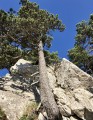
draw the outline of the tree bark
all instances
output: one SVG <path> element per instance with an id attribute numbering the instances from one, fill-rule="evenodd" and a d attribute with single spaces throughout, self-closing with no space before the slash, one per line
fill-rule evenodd
<path id="1" fill-rule="evenodd" d="M 62 120 L 62 117 L 55 101 L 53 93 L 51 88 L 49 84 L 49 79 L 48 78 L 46 65 L 43 51 L 43 46 L 42 41 L 40 41 L 39 46 L 39 51 L 38 49 L 39 55 L 39 65 L 40 79 L 40 90 L 41 98 L 41 102 L 45 111 L 46 113 L 47 111 L 48 119 L 49 120 Z"/>

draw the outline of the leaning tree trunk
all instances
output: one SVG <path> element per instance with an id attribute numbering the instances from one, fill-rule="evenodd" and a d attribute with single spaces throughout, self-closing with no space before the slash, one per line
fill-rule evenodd
<path id="1" fill-rule="evenodd" d="M 62 120 L 62 117 L 55 101 L 54 96 L 52 92 L 52 90 L 49 84 L 49 82 L 47 72 L 45 60 L 43 50 L 43 46 L 42 41 L 40 41 L 39 46 L 39 65 L 40 79 L 40 90 L 41 98 L 41 102 L 48 115 L 48 120 Z"/>

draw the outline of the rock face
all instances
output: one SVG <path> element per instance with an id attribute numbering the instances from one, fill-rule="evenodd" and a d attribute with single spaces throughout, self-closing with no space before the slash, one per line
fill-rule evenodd
<path id="1" fill-rule="evenodd" d="M 90 90 L 90 93 L 89 91 L 91 87 L 92 89 L 93 85 L 93 78 L 91 76 L 84 72 L 75 65 L 69 61 L 65 59 L 63 59 L 61 63 L 58 67 L 55 72 L 56 76 L 57 84 L 59 86 L 54 89 L 54 94 L 56 98 L 57 102 L 57 103 L 59 107 L 64 119 L 62 120 L 93 120 L 93 95 Z"/>
<path id="2" fill-rule="evenodd" d="M 69 61 L 65 59 L 63 59 L 61 63 L 55 68 L 56 67 L 49 67 L 47 68 L 47 72 L 49 79 L 49 83 L 52 89 L 59 108 L 63 117 L 63 120 L 93 120 L 93 79 L 91 76 L 84 72 L 75 65 Z M 0 105 L 5 111 L 9 119 L 10 120 L 18 120 L 22 115 L 24 110 L 29 102 L 40 102 L 39 87 L 39 83 L 38 85 L 39 79 L 39 77 L 38 66 L 32 65 L 31 62 L 21 59 L 15 64 L 15 65 L 11 67 L 10 72 L 11 70 L 11 74 L 12 75 L 8 74 L 1 80 L 3 84 L 1 84 L 0 97 Z M 13 117 L 14 115 L 14 119 Z"/>
<path id="3" fill-rule="evenodd" d="M 10 74 L 6 74 L 6 76 L 1 79 L 0 80 L 1 85 L 0 88 L 1 89 L 0 92 L 0 105 L 5 112 L 7 116 L 8 119 L 11 120 L 19 120 L 19 118 L 21 118 L 27 107 L 29 105 L 33 104 L 33 102 L 39 102 L 40 100 L 40 96 L 36 88 L 37 86 L 32 85 L 31 87 L 31 83 L 32 84 L 34 80 L 34 76 L 32 77 L 29 76 L 36 72 L 37 72 L 37 76 L 38 74 L 37 70 L 38 68 L 37 66 L 33 66 L 31 63 L 31 62 L 21 59 L 15 64 L 15 65 L 10 68 L 11 74 L 10 76 Z"/>
<path id="4" fill-rule="evenodd" d="M 75 65 L 69 61 L 64 58 L 63 59 L 61 63 L 56 71 L 57 80 L 57 84 L 58 84 L 62 87 L 60 88 L 71 90 L 81 87 L 86 88 L 84 89 L 88 89 L 92 87 L 93 87 L 93 78 L 89 75 L 81 70 Z"/>
<path id="5" fill-rule="evenodd" d="M 17 63 L 13 66 L 10 68 L 11 73 L 13 74 L 17 73 L 23 75 L 24 73 L 25 77 L 29 74 L 31 75 L 31 74 L 36 72 L 37 70 L 38 72 L 38 67 L 36 65 L 32 65 L 31 62 L 27 61 L 23 59 L 19 59 Z"/>
<path id="6" fill-rule="evenodd" d="M 0 89 L 0 104 L 1 108 L 5 111 L 5 113 L 7 116 L 8 120 L 18 120 L 23 114 L 24 110 L 25 110 L 27 105 L 31 104 L 31 102 L 26 98 L 20 96 L 16 94 L 12 94 L 14 93 L 7 91 L 8 92 L 4 91 L 1 91 Z"/>

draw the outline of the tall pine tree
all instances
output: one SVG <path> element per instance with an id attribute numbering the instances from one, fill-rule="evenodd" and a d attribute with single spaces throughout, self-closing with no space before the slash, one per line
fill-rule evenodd
<path id="1" fill-rule="evenodd" d="M 64 26 L 62 23 L 62 21 L 58 19 L 58 15 L 55 15 L 51 14 L 45 10 L 39 9 L 39 7 L 36 3 L 32 3 L 28 1 L 24 3 L 26 4 L 22 4 L 22 6 L 19 11 L 17 16 L 16 16 L 12 14 L 10 17 L 10 21 L 8 27 L 4 33 L 3 34 L 3 38 L 5 34 L 5 36 L 9 42 L 13 45 L 15 44 L 16 45 L 20 47 L 20 49 L 25 50 L 25 51 L 28 50 L 36 52 L 38 52 L 39 64 L 40 82 L 41 104 L 42 103 L 44 110 L 47 112 L 49 120 L 61 120 L 62 118 L 62 117 L 56 103 L 53 95 L 52 90 L 49 84 L 46 67 L 46 64 L 44 56 L 44 48 L 46 47 L 50 48 L 51 46 L 52 37 L 51 37 L 50 33 L 53 29 L 53 31 L 58 30 L 61 32 L 63 31 L 65 27 Z M 10 27 L 11 29 L 8 28 Z"/>
<path id="2" fill-rule="evenodd" d="M 44 108 L 48 115 L 48 119 L 51 120 L 61 120 L 62 118 L 60 114 L 60 112 L 58 108 L 53 95 L 52 90 L 49 84 L 47 73 L 45 60 L 44 55 L 44 47 L 50 47 L 51 45 L 51 39 L 52 41 L 50 34 L 49 35 L 50 30 L 54 30 L 59 29 L 57 30 L 63 31 L 64 30 L 64 26 L 60 20 L 59 20 L 57 15 L 55 16 L 44 10 L 40 10 L 38 5 L 35 3 L 26 2 L 28 3 L 22 7 L 19 12 L 18 14 L 19 14 L 18 16 L 20 20 L 19 27 L 20 25 L 20 32 L 18 33 L 20 37 L 19 38 L 18 44 L 21 44 L 23 48 L 30 49 L 32 49 L 34 51 L 38 50 L 39 61 L 39 65 L 40 81 L 40 88 L 41 98 L 41 102 Z"/>

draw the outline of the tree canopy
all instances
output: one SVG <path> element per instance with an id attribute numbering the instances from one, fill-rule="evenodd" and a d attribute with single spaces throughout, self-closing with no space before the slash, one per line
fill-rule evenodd
<path id="1" fill-rule="evenodd" d="M 93 72 L 93 66 L 92 68 L 93 64 L 93 59 L 92 61 L 93 57 L 93 16 L 91 13 L 89 20 L 87 21 L 82 21 L 76 25 L 76 29 L 77 33 L 75 37 L 75 42 L 74 49 L 73 47 L 70 51 L 69 49 L 68 55 L 70 60 L 82 69 L 90 74 L 92 74 Z"/>
<path id="2" fill-rule="evenodd" d="M 51 45 L 52 36 L 49 34 L 50 30 L 54 30 L 59 29 L 61 31 L 65 30 L 64 29 L 64 26 L 61 21 L 61 20 L 58 19 L 58 15 L 54 16 L 55 15 L 51 14 L 45 10 L 39 9 L 39 6 L 35 3 L 26 2 L 28 3 L 24 6 L 22 6 L 18 13 L 18 18 L 16 19 L 20 21 L 18 25 L 20 29 L 21 33 L 19 31 L 17 35 L 19 35 L 18 37 L 20 36 L 18 43 L 22 45 L 23 48 L 25 46 L 32 49 L 36 48 L 34 49 L 36 49 L 40 40 L 42 39 L 43 44 L 44 48 L 46 45 L 46 47 L 50 47 Z"/>
<path id="3" fill-rule="evenodd" d="M 64 25 L 61 22 L 61 20 L 58 20 L 58 15 L 54 16 L 55 15 L 51 14 L 44 10 L 38 8 L 40 7 L 35 3 L 32 3 L 28 1 L 23 1 L 19 1 L 22 3 L 22 6 L 19 11 L 15 16 L 15 12 L 11 7 L 8 13 L 2 10 L 0 10 L 0 18 L 1 16 L 0 23 L 0 54 L 1 52 L 0 61 L 0 69 L 4 68 L 8 68 L 9 69 L 11 65 L 15 64 L 16 61 L 20 58 L 24 58 L 28 60 L 32 60 L 32 62 L 37 63 L 38 63 L 38 59 L 37 55 L 38 45 L 39 40 L 42 39 L 44 48 L 45 46 L 49 48 L 51 45 L 52 36 L 50 34 L 50 28 L 54 30 L 56 29 L 60 29 L 60 31 L 64 29 Z M 46 62 L 49 64 L 54 62 L 52 61 L 59 61 L 58 54 L 53 52 L 54 53 L 48 53 L 50 52 L 45 50 L 45 54 Z M 7 64 L 4 64 L 4 60 L 5 62 Z M 56 60 L 53 60 L 54 59 Z"/>

